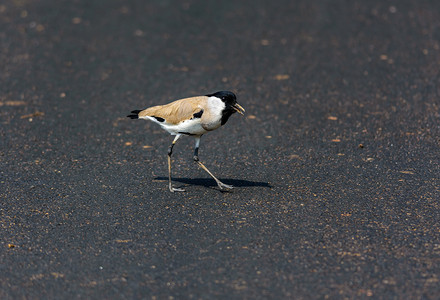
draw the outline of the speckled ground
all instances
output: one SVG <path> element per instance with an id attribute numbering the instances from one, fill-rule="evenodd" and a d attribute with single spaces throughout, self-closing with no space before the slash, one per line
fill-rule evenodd
<path id="1" fill-rule="evenodd" d="M 168 299 L 207 298 L 258 299 L 344 299 L 438 299 L 440 292 L 440 150 L 440 98 L 440 1 L 342 1 L 177 1 L 105 0 L 89 1 L 6 0 L 0 3 L 0 291 L 1 299 Z M 168 193 L 166 153 L 172 138 L 154 124 L 124 118 L 131 110 L 225 89 L 234 91 L 247 113 L 245 118 L 235 114 L 224 127 L 203 137 L 199 157 L 223 182 L 237 186 L 232 193 L 219 192 L 214 181 L 192 161 L 192 138 L 182 138 L 174 149 L 173 175 L 177 186 L 186 188 L 187 193 Z"/>

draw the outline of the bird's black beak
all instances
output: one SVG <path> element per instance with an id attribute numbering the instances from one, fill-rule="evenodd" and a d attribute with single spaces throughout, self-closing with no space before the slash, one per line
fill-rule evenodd
<path id="1" fill-rule="evenodd" d="M 244 115 L 245 109 L 237 103 L 236 103 L 233 105 L 232 106 L 235 110 L 236 111 L 242 115 Z"/>

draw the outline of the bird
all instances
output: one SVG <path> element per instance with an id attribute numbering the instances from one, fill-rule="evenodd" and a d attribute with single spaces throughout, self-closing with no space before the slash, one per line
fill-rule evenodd
<path id="1" fill-rule="evenodd" d="M 219 91 L 211 94 L 180 99 L 164 105 L 159 105 L 147 108 L 143 110 L 133 110 L 127 117 L 133 119 L 143 119 L 152 121 L 158 124 L 166 131 L 175 137 L 168 149 L 168 184 L 170 192 L 184 192 L 184 189 L 173 187 L 171 176 L 171 158 L 174 146 L 179 138 L 185 135 L 194 137 L 195 141 L 194 155 L 193 158 L 196 164 L 209 174 L 216 182 L 220 190 L 231 190 L 234 186 L 223 183 L 215 176 L 208 169 L 199 159 L 198 153 L 200 144 L 201 137 L 205 134 L 218 128 L 226 124 L 232 114 L 237 112 L 244 116 L 245 109 L 237 103 L 237 97 L 233 92 L 227 91 Z"/>

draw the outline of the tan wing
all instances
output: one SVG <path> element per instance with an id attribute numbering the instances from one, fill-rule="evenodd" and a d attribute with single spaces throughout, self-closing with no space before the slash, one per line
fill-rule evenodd
<path id="1" fill-rule="evenodd" d="M 158 117 L 165 119 L 165 122 L 171 124 L 177 124 L 182 121 L 187 119 L 191 119 L 194 113 L 197 113 L 206 106 L 208 96 L 199 96 L 197 97 L 193 97 L 177 100 L 168 104 L 151 107 L 144 110 L 139 113 L 139 117 L 151 116 Z"/>

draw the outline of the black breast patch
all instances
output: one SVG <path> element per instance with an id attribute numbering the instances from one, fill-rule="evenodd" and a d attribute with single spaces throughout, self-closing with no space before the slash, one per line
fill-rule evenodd
<path id="1" fill-rule="evenodd" d="M 193 117 L 191 119 L 197 118 L 201 118 L 203 114 L 204 110 L 203 109 L 198 112 L 193 114 Z"/>

